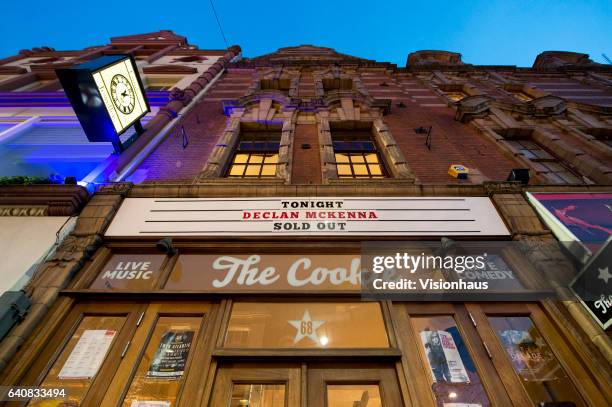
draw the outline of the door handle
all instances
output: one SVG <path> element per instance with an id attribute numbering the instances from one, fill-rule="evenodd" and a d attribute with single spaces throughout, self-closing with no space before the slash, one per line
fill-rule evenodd
<path id="1" fill-rule="evenodd" d="M 489 358 L 490 359 L 492 359 L 492 355 L 486 343 L 487 342 L 482 341 L 482 343 Z"/>
<path id="2" fill-rule="evenodd" d="M 120 357 L 121 359 L 124 358 L 131 343 L 131 341 L 128 341 L 125 346 L 122 352 Z"/>
<path id="3" fill-rule="evenodd" d="M 139 317 L 136 324 L 137 328 L 140 325 L 143 319 L 145 312 L 142 312 Z"/>

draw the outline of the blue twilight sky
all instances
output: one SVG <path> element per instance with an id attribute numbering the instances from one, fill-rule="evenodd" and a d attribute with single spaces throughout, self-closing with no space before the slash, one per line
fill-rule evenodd
<path id="1" fill-rule="evenodd" d="M 341 0 L 275 1 L 213 0 L 228 42 L 242 46 L 244 56 L 255 56 L 273 51 L 280 47 L 303 44 L 312 44 L 331 47 L 341 52 L 404 66 L 408 53 L 422 49 L 440 49 L 460 52 L 467 63 L 531 66 L 537 54 L 544 50 L 567 50 L 588 53 L 596 62 L 604 62 L 602 52 L 612 59 L 612 0 L 568 1 L 562 0 L 502 1 L 498 0 L 446 1 Z M 62 50 L 105 44 L 111 36 L 133 34 L 169 29 L 188 37 L 189 42 L 203 48 L 226 48 L 207 0 L 152 0 L 148 1 L 86 0 L 4 0 L 0 30 L 0 57 L 12 55 L 24 48 L 46 45 Z"/>

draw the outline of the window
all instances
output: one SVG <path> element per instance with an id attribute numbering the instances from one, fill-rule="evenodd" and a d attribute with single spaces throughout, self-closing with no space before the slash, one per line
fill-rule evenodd
<path id="1" fill-rule="evenodd" d="M 322 79 L 323 87 L 325 92 L 336 90 L 353 90 L 353 83 L 352 79 L 333 78 L 333 79 Z"/>
<path id="2" fill-rule="evenodd" d="M 382 178 L 386 177 L 383 162 L 372 137 L 370 130 L 361 131 L 351 130 L 347 131 L 343 130 L 332 131 L 332 139 L 338 175 L 339 178 Z"/>
<path id="3" fill-rule="evenodd" d="M 568 402 L 563 404 L 581 406 L 585 405 L 573 384 L 545 339 L 535 326 L 529 316 L 490 316 L 489 321 L 497 337 L 505 351 L 508 359 L 534 404 L 541 405 L 556 402 Z"/>
<path id="4" fill-rule="evenodd" d="M 533 97 L 524 92 L 520 91 L 510 91 L 511 95 L 520 101 L 523 102 L 528 102 L 534 99 Z"/>
<path id="5" fill-rule="evenodd" d="M 594 129 L 580 128 L 580 130 L 595 138 L 602 143 L 603 143 L 612 148 L 612 133 L 608 132 L 607 130 L 601 129 Z"/>
<path id="6" fill-rule="evenodd" d="M 279 156 L 280 139 L 281 135 L 280 131 L 256 131 L 254 132 L 242 132 L 236 151 L 232 159 L 227 175 L 228 177 L 243 178 L 268 178 L 275 177 Z"/>
<path id="7" fill-rule="evenodd" d="M 261 90 L 278 90 L 284 92 L 288 92 L 291 86 L 291 81 L 288 79 L 262 79 L 260 82 L 260 86 Z"/>
<path id="8" fill-rule="evenodd" d="M 445 93 L 447 98 L 454 102 L 456 102 L 463 99 L 463 98 L 467 97 L 467 94 L 461 91 L 450 91 L 452 92 L 447 92 Z"/>
<path id="9" fill-rule="evenodd" d="M 233 306 L 223 346 L 227 348 L 295 348 L 388 348 L 389 344 L 380 304 L 375 302 L 305 302 L 283 303 L 261 302 L 236 302 Z"/>
<path id="10" fill-rule="evenodd" d="M 411 318 L 413 326 L 421 343 L 421 357 L 424 363 L 429 367 L 431 386 L 433 392 L 439 405 L 467 405 L 490 406 L 489 400 L 482 384 L 474 363 L 453 316 L 447 315 L 437 316 L 419 316 Z"/>
<path id="11" fill-rule="evenodd" d="M 534 141 L 528 140 L 506 140 L 509 144 L 520 152 L 523 156 L 531 161 L 535 164 L 537 170 L 552 182 L 557 183 L 582 184 L 582 179 L 577 176 L 570 170 L 561 164 L 560 160 L 556 158 Z"/>

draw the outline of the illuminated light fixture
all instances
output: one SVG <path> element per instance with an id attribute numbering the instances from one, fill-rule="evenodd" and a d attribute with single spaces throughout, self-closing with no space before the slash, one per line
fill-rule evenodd
<path id="1" fill-rule="evenodd" d="M 453 399 L 457 397 L 457 393 L 455 392 L 450 392 L 448 395 L 448 397 Z"/>
<path id="2" fill-rule="evenodd" d="M 321 336 L 319 340 L 321 345 L 324 346 L 326 346 L 329 342 L 329 340 L 327 336 Z"/>
<path id="3" fill-rule="evenodd" d="M 90 142 L 111 142 L 117 153 L 123 152 L 124 148 L 119 136 L 133 126 L 139 136 L 144 132 L 140 119 L 150 112 L 150 107 L 146 97 L 134 58 L 130 55 L 118 54 L 120 55 L 108 55 L 67 68 L 57 69 L 56 74 L 61 83 L 65 93 L 87 137 Z"/>

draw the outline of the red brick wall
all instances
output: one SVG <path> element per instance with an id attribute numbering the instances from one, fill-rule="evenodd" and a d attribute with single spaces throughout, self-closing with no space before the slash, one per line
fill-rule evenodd
<path id="1" fill-rule="evenodd" d="M 454 111 L 447 107 L 415 107 L 409 105 L 405 108 L 398 108 L 394 106 L 391 113 L 383 118 L 393 135 L 398 146 L 403 152 L 410 167 L 422 183 L 450 183 L 459 182 L 447 174 L 449 166 L 453 164 L 461 164 L 473 169 L 477 168 L 485 177 L 491 180 L 505 180 L 511 169 L 520 166 L 503 153 L 501 149 L 487 140 L 468 125 L 460 123 L 454 120 Z M 430 151 L 424 146 L 426 135 L 414 133 L 414 129 L 420 126 L 427 127 L 432 125 L 432 147 Z"/>
<path id="2" fill-rule="evenodd" d="M 223 113 L 221 100 L 228 99 L 236 99 L 243 96 L 252 82 L 252 71 L 245 70 L 227 73 L 215 83 L 202 100 L 190 111 L 186 115 L 181 122 L 185 129 L 189 140 L 188 146 L 183 149 L 180 125 L 175 127 L 159 146 L 149 155 L 130 178 L 136 182 L 149 181 L 188 181 L 194 179 L 204 167 L 209 156 L 214 148 L 226 125 L 228 119 Z"/>
<path id="3" fill-rule="evenodd" d="M 295 129 L 294 138 L 293 156 L 292 179 L 292 184 L 321 184 L 321 164 L 319 148 L 317 125 L 302 125 L 298 124 Z M 302 149 L 302 144 L 310 144 L 310 149 Z"/>

